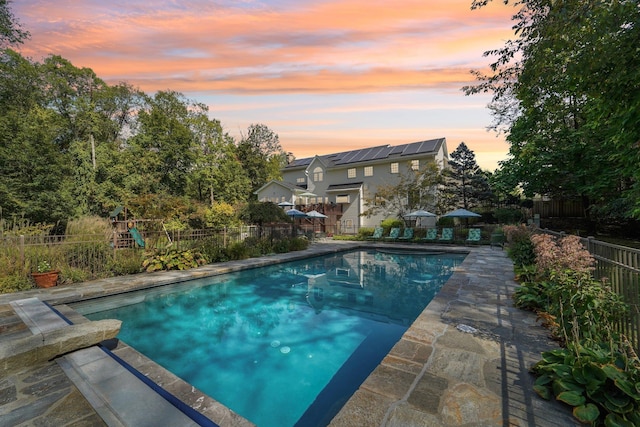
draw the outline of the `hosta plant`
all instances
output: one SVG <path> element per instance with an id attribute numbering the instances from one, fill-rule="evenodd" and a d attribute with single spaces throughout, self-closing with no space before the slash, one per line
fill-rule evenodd
<path id="1" fill-rule="evenodd" d="M 549 399 L 553 397 L 573 407 L 573 415 L 581 422 L 597 426 L 614 426 L 627 427 L 640 426 L 640 369 L 636 357 L 618 349 L 611 350 L 609 345 L 592 346 L 588 348 L 577 344 L 571 344 L 567 347 L 543 353 L 542 358 L 531 370 L 538 376 L 535 382 L 534 389 L 542 398 Z"/>

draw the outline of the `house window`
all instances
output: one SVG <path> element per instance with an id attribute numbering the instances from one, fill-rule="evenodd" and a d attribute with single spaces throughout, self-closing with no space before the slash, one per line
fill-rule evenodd
<path id="1" fill-rule="evenodd" d="M 356 168 L 349 168 L 348 171 L 348 178 L 356 178 Z"/>
<path id="2" fill-rule="evenodd" d="M 337 195 L 336 198 L 336 203 L 350 203 L 350 196 L 348 195 Z"/>
<path id="3" fill-rule="evenodd" d="M 411 160 L 411 169 L 415 171 L 419 170 L 419 160 Z"/>
<path id="4" fill-rule="evenodd" d="M 373 166 L 368 166 L 364 167 L 364 176 L 370 177 L 368 176 L 373 176 Z"/>
<path id="5" fill-rule="evenodd" d="M 303 177 L 299 178 L 297 178 L 297 182 L 298 184 L 305 183 L 306 179 Z"/>
<path id="6" fill-rule="evenodd" d="M 399 164 L 396 162 L 390 164 L 390 171 L 392 174 L 396 174 L 399 173 Z"/>
<path id="7" fill-rule="evenodd" d="M 316 182 L 322 182 L 323 180 L 323 171 L 321 167 L 316 167 L 313 171 L 313 181 Z"/>

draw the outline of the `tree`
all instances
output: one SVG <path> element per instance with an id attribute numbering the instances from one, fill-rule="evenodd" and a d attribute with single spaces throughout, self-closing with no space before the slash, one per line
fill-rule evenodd
<path id="1" fill-rule="evenodd" d="M 391 214 L 397 214 L 399 218 L 403 218 L 405 214 L 418 209 L 432 209 L 436 204 L 438 196 L 437 191 L 437 186 L 442 183 L 442 175 L 439 166 L 434 162 L 429 162 L 419 170 L 414 170 L 408 165 L 407 172 L 399 174 L 398 179 L 396 183 L 378 186 L 375 194 L 365 195 L 364 201 L 365 211 L 361 214 L 369 217 L 380 214 L 387 216 Z"/>
<path id="2" fill-rule="evenodd" d="M 253 124 L 249 126 L 247 136 L 242 138 L 238 145 L 237 149 L 238 157 L 251 182 L 251 196 L 253 197 L 253 192 L 269 181 L 281 178 L 280 169 L 286 165 L 286 154 L 280 145 L 278 135 L 265 125 L 261 124 Z"/>
<path id="3" fill-rule="evenodd" d="M 570 0 L 559 2 L 543 2 L 535 0 L 525 0 L 514 3 L 521 8 L 514 17 L 517 38 L 507 42 L 504 48 L 485 53 L 498 58 L 491 66 L 492 74 L 475 73 L 481 83 L 464 88 L 467 94 L 493 92 L 492 110 L 496 115 L 496 123 L 504 125 L 510 145 L 510 157 L 502 165 L 509 180 L 518 180 L 526 195 L 541 194 L 563 197 L 580 197 L 587 207 L 591 205 L 619 207 L 621 198 L 629 208 L 622 215 L 640 217 L 640 153 L 637 147 L 640 142 L 640 95 L 637 90 L 640 80 L 640 51 L 636 48 L 640 36 L 640 9 L 635 1 Z M 486 1 L 474 1 L 474 8 L 487 5 Z"/>
<path id="4" fill-rule="evenodd" d="M 474 152 L 468 148 L 464 142 L 461 142 L 459 146 L 450 155 L 449 166 L 444 172 L 445 184 L 443 193 L 448 195 L 445 200 L 445 209 L 452 209 L 462 207 L 467 210 L 474 207 L 484 200 L 489 200 L 491 197 L 491 191 L 485 174 L 476 163 Z"/>
<path id="5" fill-rule="evenodd" d="M 0 49 L 4 49 L 10 46 L 20 44 L 26 39 L 30 37 L 30 35 L 27 31 L 23 31 L 20 25 L 9 8 L 11 2 L 7 0 L 0 0 Z"/>
<path id="6" fill-rule="evenodd" d="M 133 191 L 139 194 L 164 192 L 176 196 L 184 195 L 187 185 L 188 175 L 194 163 L 197 146 L 197 142 L 191 127 L 193 118 L 198 115 L 206 113 L 206 107 L 187 100 L 182 94 L 172 91 L 161 91 L 147 99 L 147 106 L 138 113 L 139 130 L 129 141 L 131 149 L 127 150 L 132 167 L 131 171 L 136 171 L 141 177 L 134 184 Z"/>
<path id="7" fill-rule="evenodd" d="M 291 222 L 291 218 L 287 216 L 287 215 L 282 208 L 270 202 L 261 202 L 251 201 L 240 211 L 240 219 L 249 224 L 256 224 L 261 226 L 266 223 L 277 222 Z"/>
<path id="8" fill-rule="evenodd" d="M 248 190 L 250 186 L 249 178 L 238 158 L 234 141 L 228 134 L 224 132 L 221 123 L 217 120 L 212 120 L 202 114 L 194 118 L 193 125 L 198 147 L 193 169 L 189 175 L 189 195 L 203 202 L 208 201 L 211 207 L 217 201 L 223 201 L 229 203 L 234 203 L 240 201 L 246 201 L 250 196 Z"/>

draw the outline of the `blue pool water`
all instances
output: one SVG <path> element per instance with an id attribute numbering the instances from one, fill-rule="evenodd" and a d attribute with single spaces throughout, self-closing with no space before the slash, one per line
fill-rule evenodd
<path id="1" fill-rule="evenodd" d="M 355 251 L 314 258 L 202 279 L 103 299 L 73 306 L 91 320 L 115 318 L 123 321 L 119 338 L 156 362 L 260 427 L 307 426 L 325 426 L 389 351 L 450 276 L 453 268 L 462 262 L 464 254 L 406 254 L 397 252 Z"/>

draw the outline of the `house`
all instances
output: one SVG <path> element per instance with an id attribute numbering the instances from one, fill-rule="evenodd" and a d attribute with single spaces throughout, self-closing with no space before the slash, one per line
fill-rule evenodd
<path id="1" fill-rule="evenodd" d="M 256 191 L 259 202 L 290 203 L 302 211 L 316 210 L 328 217 L 322 222 L 318 221 L 322 231 L 330 233 L 355 233 L 361 227 L 372 227 L 380 224 L 388 215 L 380 215 L 368 217 L 361 214 L 366 210 L 365 199 L 375 197 L 377 186 L 393 184 L 398 181 L 400 176 L 410 170 L 418 170 L 428 162 L 434 161 L 441 167 L 445 167 L 449 161 L 445 138 L 440 138 L 393 146 L 385 145 L 293 160 L 282 171 L 282 181 L 271 181 Z"/>

